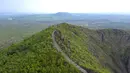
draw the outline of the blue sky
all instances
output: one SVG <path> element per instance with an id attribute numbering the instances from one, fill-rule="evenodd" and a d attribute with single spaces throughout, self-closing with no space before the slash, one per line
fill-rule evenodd
<path id="1" fill-rule="evenodd" d="M 16 12 L 14 13 L 18 12 L 31 13 L 47 13 L 64 12 L 81 13 L 130 13 L 130 3 L 129 5 L 130 1 L 128 0 L 0 0 L 0 13 L 7 12 Z"/>

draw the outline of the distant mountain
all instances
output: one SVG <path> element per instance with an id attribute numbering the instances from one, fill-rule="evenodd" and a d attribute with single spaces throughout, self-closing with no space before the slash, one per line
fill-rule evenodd
<path id="1" fill-rule="evenodd" d="M 60 16 L 72 16 L 72 14 L 67 12 L 59 12 L 53 15 Z"/>
<path id="2" fill-rule="evenodd" d="M 130 73 L 130 48 L 129 50 L 130 44 L 130 34 L 127 32 L 123 30 L 113 29 L 108 29 L 94 30 L 86 28 L 80 26 L 76 26 L 65 23 L 61 23 L 63 24 L 54 25 L 32 36 L 17 44 L 14 44 L 8 48 L 0 51 L 0 73 L 51 73 Z"/>

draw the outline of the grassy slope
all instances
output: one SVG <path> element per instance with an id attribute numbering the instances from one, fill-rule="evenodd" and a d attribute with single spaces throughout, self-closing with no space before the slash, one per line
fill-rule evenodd
<path id="1" fill-rule="evenodd" d="M 49 28 L 36 34 L 31 37 L 24 40 L 23 42 L 13 45 L 10 47 L 1 51 L 0 52 L 0 73 L 31 73 L 79 73 L 79 71 L 73 66 L 69 64 L 68 63 L 61 55 L 61 54 L 57 52 L 55 48 L 53 47 L 52 42 L 51 34 L 52 34 L 54 28 L 52 27 Z"/>
<path id="2" fill-rule="evenodd" d="M 57 39 L 57 41 L 63 42 L 61 43 L 63 44 L 59 43 L 60 46 L 62 46 L 64 52 L 68 54 L 68 57 L 69 55 L 71 59 L 84 68 L 88 70 L 89 68 L 89 70 L 93 70 L 94 72 L 101 73 L 110 73 L 109 69 L 102 67 L 98 60 L 88 51 L 88 39 L 87 35 L 83 32 L 81 27 L 69 25 L 64 23 L 65 24 L 59 25 L 57 27 L 59 31 L 60 29 L 62 36 L 63 38 L 64 36 L 64 41 L 61 41 Z M 71 44 L 68 44 L 68 40 L 70 43 Z M 69 47 L 66 45 L 70 45 Z"/>

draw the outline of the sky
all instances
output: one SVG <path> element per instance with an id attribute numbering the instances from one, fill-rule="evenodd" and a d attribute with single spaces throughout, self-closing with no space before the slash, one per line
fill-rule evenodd
<path id="1" fill-rule="evenodd" d="M 63 12 L 80 13 L 130 13 L 130 3 L 129 5 L 130 1 L 128 0 L 0 0 L 0 13 L 9 12 L 15 13 L 19 12 L 23 13 L 21 12 L 28 13 L 50 13 Z"/>

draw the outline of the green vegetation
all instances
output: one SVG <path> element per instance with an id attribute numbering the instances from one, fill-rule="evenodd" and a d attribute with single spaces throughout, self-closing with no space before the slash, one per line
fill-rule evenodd
<path id="1" fill-rule="evenodd" d="M 54 25 L 40 32 L 35 34 L 30 37 L 25 39 L 21 42 L 17 44 L 12 44 L 9 48 L 3 49 L 0 52 L 0 73 L 80 73 L 80 72 L 76 67 L 71 64 L 63 57 L 61 53 L 57 52 L 56 48 L 53 45 L 52 34 L 55 30 L 59 31 L 58 34 L 55 34 L 56 41 L 64 53 L 74 62 L 83 68 L 89 73 L 127 73 L 127 68 L 125 67 L 129 67 L 128 63 L 129 63 L 130 56 L 129 51 L 130 34 L 129 33 L 122 30 L 114 29 L 110 29 L 92 30 L 78 26 L 71 25 L 66 23 L 61 23 L 63 24 Z"/>
<path id="2" fill-rule="evenodd" d="M 79 73 L 79 72 L 75 67 L 71 65 L 62 57 L 60 53 L 59 54 L 53 46 L 53 42 L 52 41 L 51 35 L 54 29 L 55 28 L 51 27 L 47 29 L 36 34 L 29 38 L 28 38 L 21 42 L 17 44 L 14 44 L 10 47 L 1 51 L 0 52 L 0 73 Z"/>

